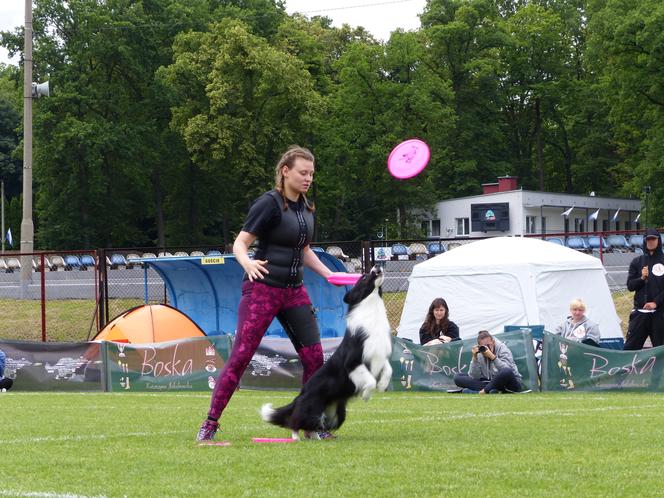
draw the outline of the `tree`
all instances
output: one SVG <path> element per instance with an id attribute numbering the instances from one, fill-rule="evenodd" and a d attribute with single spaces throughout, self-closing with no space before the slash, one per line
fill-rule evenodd
<path id="1" fill-rule="evenodd" d="M 223 226 L 224 243 L 232 241 L 231 230 L 239 231 L 240 219 L 252 200 L 273 184 L 275 162 L 288 145 L 299 142 L 315 124 L 322 102 L 302 61 L 270 46 L 267 41 L 250 33 L 247 26 L 240 21 L 228 19 L 216 24 L 207 33 L 195 32 L 181 35 L 175 42 L 174 63 L 160 71 L 161 84 L 171 89 L 173 104 L 171 126 L 182 136 L 192 163 L 203 170 L 217 190 L 211 210 L 216 211 Z"/>
<path id="2" fill-rule="evenodd" d="M 661 224 L 664 220 L 664 187 L 659 180 L 664 172 L 664 75 L 661 70 L 664 60 L 664 54 L 661 49 L 664 43 L 664 4 L 654 0 L 641 0 L 637 2 L 628 2 L 613 0 L 591 1 L 589 50 L 592 67 L 601 75 L 604 90 L 603 97 L 608 107 L 619 158 L 619 162 L 614 169 L 614 173 L 622 182 L 622 195 L 641 196 L 645 185 L 653 187 L 648 202 L 648 220 L 651 226 Z"/>
<path id="3" fill-rule="evenodd" d="M 429 0 L 421 17 L 426 47 L 424 62 L 439 79 L 449 84 L 454 96 L 455 129 L 449 138 L 447 150 L 450 165 L 446 174 L 439 177 L 436 186 L 443 198 L 478 193 L 482 181 L 494 180 L 497 174 L 511 173 L 510 161 L 500 125 L 499 50 L 504 44 L 504 35 L 498 22 L 498 8 L 491 0 Z"/>
<path id="4" fill-rule="evenodd" d="M 18 69 L 13 66 L 6 66 L 0 63 L 0 177 L 5 183 L 5 194 L 8 200 L 20 194 L 22 185 L 21 181 L 22 167 L 19 155 L 20 132 L 22 116 L 20 110 L 20 88 L 17 82 L 19 76 Z"/>

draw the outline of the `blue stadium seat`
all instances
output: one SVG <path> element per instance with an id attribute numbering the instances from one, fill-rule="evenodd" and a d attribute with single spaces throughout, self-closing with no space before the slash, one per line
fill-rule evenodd
<path id="1" fill-rule="evenodd" d="M 607 248 L 614 252 L 624 252 L 629 250 L 629 245 L 624 235 L 614 234 L 614 235 L 610 235 L 606 238 Z"/>
<path id="2" fill-rule="evenodd" d="M 218 250 L 211 250 L 207 252 L 206 255 L 207 256 L 211 257 L 222 256 L 222 253 Z"/>
<path id="3" fill-rule="evenodd" d="M 564 241 L 560 238 L 556 237 L 553 237 L 545 239 L 547 241 L 561 246 L 565 246 L 565 245 Z"/>
<path id="4" fill-rule="evenodd" d="M 392 246 L 391 250 L 392 258 L 393 260 L 400 259 L 408 259 L 408 249 L 405 245 L 400 243 L 397 243 Z"/>
<path id="5" fill-rule="evenodd" d="M 608 248 L 606 241 L 603 237 L 597 236 L 588 236 L 587 240 L 587 244 L 589 248 L 593 251 L 600 251 L 598 250 L 606 251 Z"/>
<path id="6" fill-rule="evenodd" d="M 121 266 L 125 267 L 127 266 L 127 262 L 124 256 L 125 255 L 114 253 L 116 254 L 112 254 L 110 258 L 107 257 L 107 263 L 111 269 L 116 269 L 120 267 Z"/>
<path id="7" fill-rule="evenodd" d="M 82 255 L 80 258 L 81 265 L 81 269 L 86 271 L 88 267 L 95 267 L 95 260 L 93 256 L 89 255 Z"/>
<path id="8" fill-rule="evenodd" d="M 588 246 L 586 242 L 582 237 L 576 236 L 568 237 L 566 244 L 568 248 L 574 249 L 580 251 L 584 251 L 588 250 Z"/>
<path id="9" fill-rule="evenodd" d="M 432 256 L 446 252 L 446 248 L 444 244 L 440 242 L 430 242 L 427 246 L 430 256 Z"/>
<path id="10" fill-rule="evenodd" d="M 637 234 L 633 234 L 635 235 L 630 235 L 629 240 L 629 245 L 634 251 L 637 247 L 638 248 L 642 249 L 643 245 L 643 235 Z"/>
<path id="11" fill-rule="evenodd" d="M 74 269 L 80 269 L 81 267 L 81 263 L 78 257 L 79 256 L 71 255 L 65 255 L 64 258 L 65 264 L 65 268 L 63 268 L 67 271 Z"/>

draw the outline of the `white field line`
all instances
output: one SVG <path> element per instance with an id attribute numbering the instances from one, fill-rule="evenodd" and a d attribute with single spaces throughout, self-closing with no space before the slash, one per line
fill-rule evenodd
<path id="1" fill-rule="evenodd" d="M 562 416 L 574 416 L 580 413 L 618 411 L 629 411 L 629 417 L 642 416 L 642 414 L 633 412 L 634 408 L 626 406 L 606 406 L 608 407 L 571 409 L 549 410 L 523 411 L 519 412 L 513 411 L 476 413 L 470 413 L 447 415 L 444 413 L 437 413 L 431 416 L 409 417 L 399 417 L 384 419 L 377 419 L 354 421 L 353 423 L 359 425 L 367 425 L 384 424 L 394 422 L 400 423 L 418 421 L 418 422 L 460 420 L 474 418 L 494 418 L 511 416 L 518 417 L 532 417 L 551 416 L 555 415 Z M 654 404 L 652 405 L 642 405 L 638 407 L 639 409 L 646 408 L 662 408 L 661 404 Z"/>
<path id="2" fill-rule="evenodd" d="M 129 433 L 116 432 L 107 434 L 85 435 L 72 435 L 52 436 L 30 437 L 10 439 L 0 440 L 0 445 L 11 444 L 37 443 L 42 442 L 72 442 L 97 440 L 121 438 L 132 437 L 149 437 L 185 433 L 191 431 L 183 430 L 178 430 L 174 431 L 146 432 L 127 432 Z"/>
<path id="3" fill-rule="evenodd" d="M 67 493 L 63 494 L 54 492 L 32 492 L 13 490 L 0 490 L 0 496 L 20 497 L 43 498 L 106 498 L 102 495 L 89 496 Z"/>

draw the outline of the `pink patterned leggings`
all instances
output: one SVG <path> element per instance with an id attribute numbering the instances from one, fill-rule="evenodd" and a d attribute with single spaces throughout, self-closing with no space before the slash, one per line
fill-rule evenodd
<path id="1" fill-rule="evenodd" d="M 242 286 L 242 295 L 238 311 L 238 324 L 234 344 L 229 358 L 220 374 L 213 391 L 208 418 L 215 419 L 219 418 L 239 384 L 240 379 L 251 360 L 272 320 L 278 316 L 295 347 L 303 366 L 303 384 L 323 363 L 323 352 L 316 320 L 311 309 L 311 302 L 304 286 L 293 288 L 280 288 L 269 286 L 260 282 L 245 281 Z"/>

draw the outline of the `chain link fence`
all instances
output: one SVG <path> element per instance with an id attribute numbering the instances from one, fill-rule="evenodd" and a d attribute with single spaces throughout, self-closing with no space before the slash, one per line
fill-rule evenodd
<path id="1" fill-rule="evenodd" d="M 17 340 L 80 341 L 91 339 L 105 324 L 129 309 L 144 304 L 169 303 L 165 284 L 157 271 L 140 261 L 144 258 L 155 258 L 167 256 L 217 256 L 231 253 L 230 249 L 218 246 L 190 247 L 163 248 L 127 248 L 86 251 L 49 252 L 32 254 L 6 253 L 0 256 L 0 309 L 3 319 L 0 325 L 0 338 Z M 439 254 L 480 239 L 476 238 L 450 239 L 408 240 L 336 241 L 313 243 L 312 247 L 317 251 L 324 251 L 338 258 L 350 273 L 366 272 L 375 264 L 381 265 L 385 272 L 383 295 L 391 327 L 395 333 L 400 321 L 411 273 L 415 265 Z M 626 303 L 631 296 L 618 287 L 627 274 L 625 265 L 634 256 L 633 250 L 628 252 L 613 252 L 603 258 L 609 272 L 607 279 L 613 291 L 623 291 Z M 614 264 L 616 270 L 611 271 L 608 265 Z M 623 258 L 615 263 L 610 258 Z"/>
<path id="2" fill-rule="evenodd" d="M 3 318 L 0 327 L 0 335 L 3 339 L 35 341 L 46 340 L 65 342 L 84 340 L 90 334 L 97 330 L 99 323 L 98 309 L 99 295 L 98 259 L 95 252 L 70 251 L 54 253 L 5 253 L 0 259 L 0 314 Z"/>

